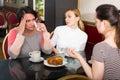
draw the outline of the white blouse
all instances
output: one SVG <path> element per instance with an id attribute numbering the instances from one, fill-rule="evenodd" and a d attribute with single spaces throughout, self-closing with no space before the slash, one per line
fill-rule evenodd
<path id="1" fill-rule="evenodd" d="M 73 29 L 69 27 L 66 25 L 62 26 L 59 26 L 55 28 L 53 37 L 51 38 L 51 42 L 53 46 L 56 46 L 57 50 L 58 48 L 59 53 L 63 53 L 63 50 L 61 49 L 72 48 L 76 51 L 84 51 L 86 45 L 87 39 L 88 37 L 86 33 L 78 28 L 78 27 L 75 29 Z"/>

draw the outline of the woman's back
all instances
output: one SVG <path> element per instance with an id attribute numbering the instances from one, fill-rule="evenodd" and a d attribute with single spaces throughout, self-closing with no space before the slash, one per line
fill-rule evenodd
<path id="1" fill-rule="evenodd" d="M 115 48 L 111 46 L 104 41 L 102 42 L 101 42 L 95 45 L 94 50 L 93 48 L 93 52 L 92 59 L 93 59 L 100 62 L 104 62 L 104 78 L 103 76 L 104 80 L 112 79 L 116 80 L 114 79 L 119 80 L 120 78 L 120 57 L 119 53 L 120 55 L 120 50 L 117 49 L 119 48 Z"/>

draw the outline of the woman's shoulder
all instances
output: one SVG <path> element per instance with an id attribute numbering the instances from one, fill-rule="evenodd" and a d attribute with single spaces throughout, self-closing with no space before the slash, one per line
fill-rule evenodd
<path id="1" fill-rule="evenodd" d="M 8 32 L 10 33 L 14 34 L 12 33 L 16 34 L 18 31 L 16 26 L 15 28 L 13 28 Z"/>
<path id="2" fill-rule="evenodd" d="M 56 32 L 60 32 L 66 29 L 68 27 L 65 25 L 61 25 L 63 26 L 57 26 L 54 31 Z"/>
<path id="3" fill-rule="evenodd" d="M 100 50 L 100 49 L 105 50 L 111 49 L 110 46 L 111 45 L 109 45 L 104 41 L 102 41 L 100 42 L 96 44 L 95 44 L 94 48 Z"/>
<path id="4" fill-rule="evenodd" d="M 88 37 L 87 33 L 83 31 L 81 32 L 85 35 L 84 36 Z"/>
<path id="5" fill-rule="evenodd" d="M 67 27 L 66 25 L 61 25 L 63 26 L 58 26 L 54 29 L 63 29 Z"/>
<path id="6" fill-rule="evenodd" d="M 78 30 L 79 34 L 84 36 L 87 37 L 88 37 L 87 33 L 78 28 Z"/>
<path id="7" fill-rule="evenodd" d="M 105 44 L 105 41 L 102 41 L 97 43 L 96 42 L 95 46 L 105 46 L 106 42 Z"/>

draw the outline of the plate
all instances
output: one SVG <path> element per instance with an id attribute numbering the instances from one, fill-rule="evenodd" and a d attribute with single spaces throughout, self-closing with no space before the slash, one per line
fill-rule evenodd
<path id="1" fill-rule="evenodd" d="M 29 58 L 29 61 L 34 62 L 41 62 L 45 59 L 42 57 L 40 57 L 40 58 L 36 60 L 32 58 Z"/>
<path id="2" fill-rule="evenodd" d="M 66 64 L 68 63 L 65 61 L 64 60 L 62 65 L 54 65 L 48 64 L 46 60 L 44 60 L 44 65 L 48 66 L 49 67 L 60 67 L 65 65 Z"/>

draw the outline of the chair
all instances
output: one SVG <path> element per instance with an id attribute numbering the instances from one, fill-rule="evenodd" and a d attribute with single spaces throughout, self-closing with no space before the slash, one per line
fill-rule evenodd
<path id="1" fill-rule="evenodd" d="M 53 30 L 50 34 L 50 40 L 53 36 L 54 32 Z"/>
<path id="2" fill-rule="evenodd" d="M 8 12 L 10 13 L 6 14 L 6 18 L 8 23 L 8 31 L 11 29 L 18 23 L 17 16 L 14 12 Z"/>
<path id="3" fill-rule="evenodd" d="M 0 36 L 4 37 L 7 32 L 7 22 L 3 13 L 4 12 L 0 12 Z"/>
<path id="4" fill-rule="evenodd" d="M 56 80 L 91 80 L 87 77 L 82 75 L 77 74 L 73 74 L 71 75 L 67 75 L 62 77 Z"/>
<path id="5" fill-rule="evenodd" d="M 0 12 L 0 28 L 6 28 L 7 27 L 6 22 L 5 16 L 4 16 L 3 12 Z"/>
<path id="6" fill-rule="evenodd" d="M 4 37 L 2 45 L 2 50 L 4 58 L 5 59 L 9 59 L 8 50 L 8 34 Z"/>
<path id="7" fill-rule="evenodd" d="M 0 14 L 0 26 L 4 25 L 5 23 L 5 18 L 3 13 L 1 11 Z M 1 28 L 2 28 L 2 27 L 1 26 Z"/>
<path id="8" fill-rule="evenodd" d="M 7 16 L 13 12 L 9 11 L 6 13 L 6 18 L 9 17 Z"/>

